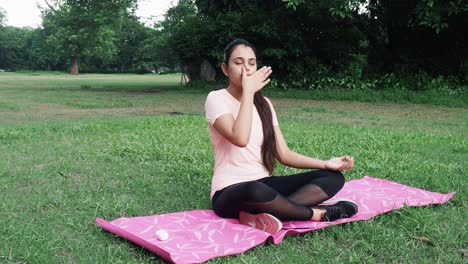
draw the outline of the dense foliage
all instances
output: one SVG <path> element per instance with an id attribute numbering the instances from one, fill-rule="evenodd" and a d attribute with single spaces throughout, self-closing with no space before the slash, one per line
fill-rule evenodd
<path id="1" fill-rule="evenodd" d="M 176 30 L 185 33 L 173 37 L 174 49 L 182 54 L 197 54 L 189 59 L 196 62 L 206 58 L 214 65 L 219 64 L 222 57 L 222 49 L 227 42 L 235 37 L 242 37 L 252 41 L 257 45 L 259 54 L 263 64 L 274 65 L 276 76 L 287 77 L 296 80 L 323 72 L 341 73 L 355 77 L 377 73 L 418 73 L 423 71 L 433 75 L 459 75 L 464 76 L 468 73 L 466 36 L 468 32 L 465 26 L 468 22 L 468 4 L 462 1 L 417 0 L 409 1 L 372 1 L 356 0 L 340 1 L 302 0 L 250 1 L 246 0 L 222 1 L 197 0 L 195 1 L 180 1 L 176 9 L 188 9 L 184 6 L 195 6 L 197 11 L 190 15 Z M 193 38 L 197 39 L 196 45 L 185 45 Z"/>
<path id="2" fill-rule="evenodd" d="M 219 71 L 224 46 L 233 39 L 239 37 L 247 39 L 256 45 L 261 64 L 274 66 L 276 78 L 295 83 L 294 87 L 313 88 L 326 84 L 329 76 L 344 76 L 331 80 L 347 84 L 361 82 L 352 87 L 362 86 L 373 89 L 381 79 L 388 80 L 396 76 L 423 76 L 424 83 L 431 82 L 433 77 L 444 76 L 455 82 L 465 81 L 468 74 L 468 49 L 466 40 L 468 19 L 468 4 L 461 0 L 417 0 L 401 1 L 365 0 L 332 1 L 314 0 L 247 0 L 225 1 L 199 0 L 181 0 L 166 13 L 165 19 L 151 27 L 145 26 L 134 14 L 138 0 L 118 0 L 96 1 L 74 0 L 56 0 L 48 9 L 43 10 L 43 26 L 36 29 L 2 26 L 6 12 L 0 10 L 0 69 L 13 70 L 23 69 L 72 70 L 80 63 L 80 70 L 90 72 L 145 72 L 181 68 L 194 80 L 203 79 L 200 69 L 202 65 L 210 65 L 216 72 L 216 79 L 224 78 Z"/>

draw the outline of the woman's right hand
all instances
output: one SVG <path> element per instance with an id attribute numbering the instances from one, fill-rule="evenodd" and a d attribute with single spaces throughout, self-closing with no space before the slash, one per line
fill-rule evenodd
<path id="1" fill-rule="evenodd" d="M 250 93 L 253 95 L 258 91 L 260 90 L 270 82 L 269 76 L 272 72 L 271 67 L 263 66 L 265 67 L 263 67 L 252 74 L 251 75 L 247 75 L 247 71 L 245 67 L 242 67 L 242 81 L 243 93 L 245 92 Z"/>

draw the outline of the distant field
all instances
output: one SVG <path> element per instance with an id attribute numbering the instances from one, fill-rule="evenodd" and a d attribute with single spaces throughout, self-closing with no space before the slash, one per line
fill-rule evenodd
<path id="1" fill-rule="evenodd" d="M 64 75 L 46 75 L 3 73 L 0 76 L 0 113 L 6 113 L 0 115 L 0 123 L 14 123 L 28 121 L 61 120 L 72 118 L 83 118 L 96 116 L 149 114 L 158 112 L 185 109 L 184 104 L 187 100 L 171 92 L 165 92 L 180 86 L 180 74 L 161 75 L 97 74 L 85 74 L 76 76 Z"/>
<path id="2" fill-rule="evenodd" d="M 93 223 L 96 216 L 109 220 L 119 217 L 155 214 L 210 207 L 209 194 L 213 162 L 213 155 L 203 114 L 204 102 L 208 89 L 190 89 L 180 86 L 180 75 L 85 74 L 76 76 L 27 73 L 0 73 L 0 235 L 0 263 L 163 263 L 158 257 L 102 230 Z M 345 154 L 353 155 L 356 160 L 355 169 L 345 173 L 348 180 L 368 175 L 442 193 L 456 191 L 454 198 L 444 205 L 418 208 L 405 208 L 362 222 L 351 223 L 285 239 L 279 246 L 263 245 L 240 255 L 216 259 L 212 263 L 466 263 L 468 251 L 467 213 L 468 108 L 416 104 L 386 103 L 299 99 L 293 97 L 311 98 L 314 92 L 305 96 L 305 91 L 293 92 L 267 91 L 277 111 L 281 127 L 290 148 L 301 153 L 324 159 Z M 277 169 L 278 176 L 299 171 L 281 166 Z"/>

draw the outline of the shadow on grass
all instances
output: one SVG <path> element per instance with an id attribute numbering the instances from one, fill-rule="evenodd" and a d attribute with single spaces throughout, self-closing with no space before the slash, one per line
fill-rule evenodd
<path id="1" fill-rule="evenodd" d="M 158 87 L 141 89 L 139 88 L 93 88 L 92 86 L 88 85 L 80 85 L 80 90 L 88 91 L 93 92 L 115 92 L 139 94 L 155 94 L 165 92 L 176 89 L 178 87 Z"/>

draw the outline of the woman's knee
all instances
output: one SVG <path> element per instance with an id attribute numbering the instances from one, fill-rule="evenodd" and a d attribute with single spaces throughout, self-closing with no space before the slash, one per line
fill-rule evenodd
<path id="1" fill-rule="evenodd" d="M 336 185 L 340 190 L 344 185 L 345 183 L 345 178 L 342 172 L 340 171 L 330 171 L 332 176 L 331 175 L 332 180 Z"/>
<path id="2" fill-rule="evenodd" d="M 339 171 L 325 170 L 322 171 L 328 175 L 322 179 L 326 180 L 326 184 L 323 185 L 326 186 L 326 190 L 325 190 L 329 196 L 330 197 L 334 196 L 337 193 L 343 188 L 345 182 L 345 178 L 343 174 Z"/>
<path id="3" fill-rule="evenodd" d="M 245 183 L 244 190 L 244 194 L 247 202 L 267 202 L 272 200 L 276 197 L 277 193 L 272 189 L 265 184 L 257 181 L 251 181 L 253 182 L 249 182 Z"/>

